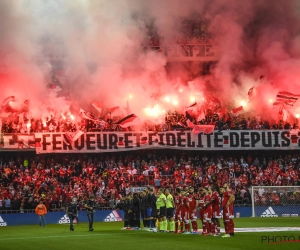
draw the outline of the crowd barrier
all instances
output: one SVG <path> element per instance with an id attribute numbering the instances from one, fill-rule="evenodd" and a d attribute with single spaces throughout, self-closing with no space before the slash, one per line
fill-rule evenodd
<path id="1" fill-rule="evenodd" d="M 0 214 L 0 226 L 8 226 L 25 225 L 38 224 L 39 222 L 38 216 L 34 213 L 20 213 L 18 214 Z M 119 210 L 100 210 L 95 212 L 94 219 L 95 222 L 104 222 L 123 221 L 124 216 L 124 212 Z M 67 217 L 65 212 L 50 212 L 45 216 L 46 220 L 46 224 L 69 224 L 69 218 Z M 83 211 L 78 212 L 78 222 L 88 222 L 87 214 Z M 77 223 L 77 219 L 75 219 L 74 223 Z"/>

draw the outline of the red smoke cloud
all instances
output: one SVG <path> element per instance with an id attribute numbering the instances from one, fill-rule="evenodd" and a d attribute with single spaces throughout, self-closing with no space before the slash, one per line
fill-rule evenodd
<path id="1" fill-rule="evenodd" d="M 76 0 L 46 1 L 20 0 L 20 1 L 0 1 L 0 81 L 1 87 L 0 100 L 12 95 L 16 97 L 16 106 L 21 106 L 24 100 L 29 99 L 32 116 L 48 116 L 50 107 L 56 113 L 68 112 L 70 101 L 76 101 L 79 107 L 90 109 L 93 101 L 103 103 L 103 109 L 118 106 L 125 108 L 128 102 L 131 112 L 141 116 L 145 115 L 144 108 L 157 112 L 155 108 L 182 111 L 194 101 L 202 102 L 206 93 L 217 97 L 228 110 L 241 106 L 241 100 L 247 101 L 248 90 L 254 86 L 257 94 L 244 108 L 248 114 L 254 116 L 258 115 L 271 118 L 274 111 L 270 101 L 275 99 L 278 91 L 299 92 L 300 80 L 300 28 L 299 1 L 295 0 L 260 1 L 216 0 L 199 1 L 195 0 L 141 1 L 137 0 L 115 1 L 86 1 Z M 210 75 L 202 75 L 203 63 L 168 63 L 166 57 L 161 53 L 144 51 L 142 45 L 149 40 L 149 25 L 161 39 L 161 45 L 168 45 L 185 34 L 185 30 L 181 24 L 182 20 L 198 20 L 205 20 L 207 30 L 214 38 L 214 44 L 220 56 L 218 61 L 211 65 Z M 59 97 L 47 88 L 54 76 L 63 90 Z M 293 114 L 300 113 L 299 102 L 289 109 Z M 266 77 L 260 79 L 261 74 Z"/>

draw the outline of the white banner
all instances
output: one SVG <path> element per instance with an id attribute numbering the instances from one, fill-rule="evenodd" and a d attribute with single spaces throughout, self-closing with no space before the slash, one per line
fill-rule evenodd
<path id="1" fill-rule="evenodd" d="M 300 148 L 300 132 L 297 130 L 288 131 L 282 130 L 275 130 L 257 131 L 253 130 L 237 131 L 229 130 L 220 132 L 216 131 L 210 134 L 205 134 L 201 133 L 197 135 L 189 131 L 185 131 L 181 132 L 177 131 L 160 132 L 158 133 L 141 131 L 127 132 L 91 132 L 82 134 L 78 139 L 70 143 L 65 133 L 58 132 L 54 133 L 16 134 L 4 134 L 1 139 L 0 146 L 3 149 L 15 149 L 19 150 L 26 149 L 35 148 L 37 153 L 86 153 L 109 152 L 126 151 L 144 149 L 166 148 L 170 149 L 193 150 L 246 150 L 250 149 L 255 150 L 287 150 Z"/>
<path id="2" fill-rule="evenodd" d="M 206 43 L 202 44 L 180 44 L 174 45 L 152 46 L 148 46 L 144 47 L 145 50 L 149 50 L 156 51 L 160 53 L 163 53 L 166 57 L 168 62 L 177 61 L 208 61 L 206 62 L 213 61 L 217 61 L 221 58 L 220 57 L 218 52 L 213 44 L 209 44 Z"/>

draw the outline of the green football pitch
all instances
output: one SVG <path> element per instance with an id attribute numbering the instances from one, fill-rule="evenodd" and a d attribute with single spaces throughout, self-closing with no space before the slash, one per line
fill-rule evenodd
<path id="1" fill-rule="evenodd" d="M 131 250 L 135 249 L 142 250 L 168 250 L 183 249 L 224 250 L 239 249 L 244 250 L 277 249 L 300 250 L 300 231 L 288 231 L 266 232 L 248 232 L 253 228 L 259 229 L 273 227 L 278 229 L 282 227 L 296 227 L 300 228 L 300 218 L 280 218 L 243 218 L 235 219 L 235 226 L 237 230 L 244 228 L 243 232 L 236 232 L 234 237 L 228 238 L 194 235 L 188 235 L 165 233 L 155 233 L 144 231 L 135 231 L 119 230 L 123 226 L 123 222 L 98 223 L 94 223 L 94 231 L 89 233 L 87 223 L 80 223 L 75 226 L 75 232 L 69 232 L 69 225 L 63 225 L 53 224 L 41 229 L 38 225 L 18 226 L 0 227 L 0 250 L 16 250 L 39 249 L 48 250 L 73 249 L 90 250 L 94 249 L 103 250 L 109 249 L 110 250 Z"/>

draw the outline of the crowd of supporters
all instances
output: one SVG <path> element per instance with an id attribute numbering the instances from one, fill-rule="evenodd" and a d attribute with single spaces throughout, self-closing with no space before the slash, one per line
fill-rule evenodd
<path id="1" fill-rule="evenodd" d="M 244 130 L 281 129 L 298 129 L 298 123 L 291 124 L 281 120 L 278 122 L 275 121 L 271 122 L 261 119 L 261 117 L 246 117 L 242 115 L 237 117 L 227 114 L 221 117 L 217 113 L 207 110 L 206 115 L 199 119 L 193 117 L 187 113 L 183 114 L 176 112 L 170 113 L 165 116 L 165 122 L 158 124 L 147 122 L 143 123 L 139 126 L 126 128 L 125 130 L 160 131 L 189 130 L 187 122 L 189 120 L 196 125 L 214 125 L 216 130 Z M 74 120 L 73 116 L 51 116 L 42 120 L 33 118 L 29 119 L 25 117 L 21 119 L 18 115 L 12 115 L 0 122 L 0 128 L 3 133 L 24 133 L 47 132 L 73 132 L 79 129 L 85 132 L 94 132 L 121 131 L 125 129 L 114 124 L 124 117 L 118 116 L 110 117 L 109 115 L 104 118 L 97 121 L 84 119 Z"/>
<path id="2" fill-rule="evenodd" d="M 291 186 L 299 184 L 300 172 L 300 156 L 292 153 L 267 155 L 241 154 L 234 156 L 221 154 L 207 155 L 198 152 L 166 151 L 141 151 L 112 154 L 73 155 L 69 154 L 41 155 L 18 155 L 1 154 L 0 171 L 0 209 L 5 210 L 13 209 L 20 210 L 35 208 L 41 198 L 48 209 L 63 208 L 66 203 L 70 201 L 72 197 L 77 197 L 80 202 L 90 194 L 94 194 L 97 201 L 101 203 L 103 207 L 112 207 L 116 202 L 129 193 L 137 191 L 141 187 L 150 185 L 156 188 L 169 188 L 173 190 L 177 187 L 191 186 L 197 189 L 209 186 L 215 183 L 221 186 L 225 183 L 230 183 L 232 189 L 235 193 L 237 204 L 251 204 L 250 186 Z M 255 195 L 255 202 L 265 202 L 268 205 L 270 201 L 279 203 L 276 193 L 271 197 Z M 300 200 L 300 193 L 295 193 L 283 198 L 289 201 Z"/>

